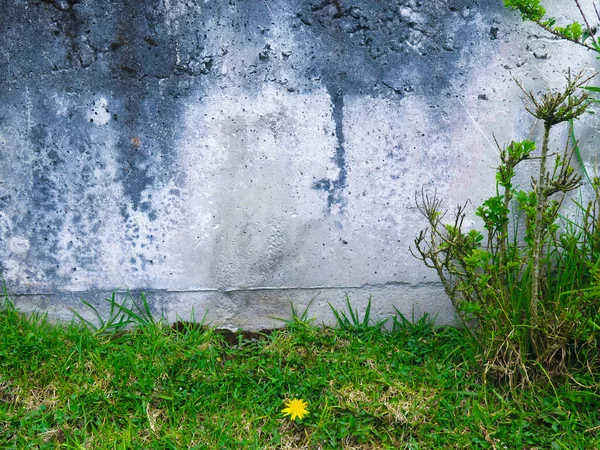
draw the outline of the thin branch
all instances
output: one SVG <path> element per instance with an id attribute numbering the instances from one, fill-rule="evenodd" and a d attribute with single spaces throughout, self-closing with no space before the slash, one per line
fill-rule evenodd
<path id="1" fill-rule="evenodd" d="M 590 50 L 597 51 L 595 47 L 585 43 L 586 42 L 577 41 L 579 40 L 564 35 L 558 32 L 544 24 L 541 20 L 536 20 L 535 23 L 542 28 L 553 35 L 560 38 L 574 43 L 584 47 Z"/>
<path id="2" fill-rule="evenodd" d="M 594 36 L 594 33 L 584 13 L 582 8 L 581 7 L 579 0 L 574 0 L 574 1 L 577 6 L 587 28 L 590 33 L 590 36 Z"/>

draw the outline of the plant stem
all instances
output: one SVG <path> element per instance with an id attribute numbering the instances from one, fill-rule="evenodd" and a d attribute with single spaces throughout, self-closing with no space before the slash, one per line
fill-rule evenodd
<path id="1" fill-rule="evenodd" d="M 592 37 L 594 36 L 594 32 L 588 21 L 586 16 L 580 4 L 579 0 L 574 0 L 575 3 L 580 13 L 587 28 L 587 29 Z"/>
<path id="2" fill-rule="evenodd" d="M 547 183 L 548 185 L 546 165 L 549 142 L 549 136 L 552 125 L 550 121 L 544 121 L 544 133 L 540 159 L 540 168 L 539 177 L 535 186 L 536 197 L 537 201 L 534 223 L 534 238 L 532 250 L 532 255 L 533 259 L 532 266 L 532 278 L 530 307 L 531 321 L 532 328 L 537 327 L 538 315 L 538 309 L 540 286 L 540 270 L 543 252 L 544 241 L 547 227 L 545 223 L 544 217 L 547 201 Z"/>
<path id="3" fill-rule="evenodd" d="M 509 290 L 507 263 L 508 237 L 508 218 L 510 203 L 512 195 L 510 188 L 504 187 L 504 219 L 499 237 L 499 261 L 500 263 L 498 269 L 499 270 L 500 284 L 503 294 L 504 301 L 509 301 L 510 295 Z"/>

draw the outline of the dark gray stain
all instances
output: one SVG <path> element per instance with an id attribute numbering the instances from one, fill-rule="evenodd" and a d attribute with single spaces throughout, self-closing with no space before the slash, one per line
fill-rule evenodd
<path id="1" fill-rule="evenodd" d="M 47 278 L 55 279 L 59 264 L 57 256 L 59 248 L 59 233 L 63 226 L 65 213 L 66 193 L 62 188 L 60 173 L 64 168 L 64 160 L 57 154 L 60 150 L 52 139 L 47 126 L 43 122 L 42 118 L 47 110 L 42 103 L 37 103 L 32 111 L 31 119 L 33 123 L 29 130 L 28 140 L 33 151 L 31 161 L 31 190 L 29 194 L 31 206 L 25 215 L 16 217 L 17 226 L 15 228 L 18 234 L 27 230 L 32 251 L 28 254 L 33 267 L 42 267 Z"/>
<path id="2" fill-rule="evenodd" d="M 59 277 L 59 256 L 65 244 L 78 267 L 92 267 L 102 246 L 97 235 L 103 231 L 103 222 L 97 211 L 105 211 L 108 205 L 123 216 L 129 227 L 128 208 L 139 209 L 153 222 L 162 213 L 149 201 L 141 208 L 143 192 L 174 179 L 180 174 L 176 150 L 180 124 L 181 101 L 188 92 L 180 86 L 193 78 L 175 71 L 175 45 L 180 36 L 171 36 L 165 26 L 164 12 L 154 4 L 124 0 L 104 2 L 83 2 L 68 0 L 42 2 L 18 2 L 6 7 L 0 19 L 0 64 L 7 69 L 0 71 L 0 102 L 11 115 L 2 115 L 2 133 L 14 122 L 23 129 L 22 142 L 11 142 L 23 163 L 17 168 L 23 175 L 23 186 L 8 186 L 0 192 L 0 205 L 11 221 L 10 230 L 0 237 L 0 250 L 8 251 L 7 243 L 13 235 L 27 238 L 30 244 L 26 265 L 31 267 L 31 281 L 60 285 L 69 282 L 69 277 Z M 109 124 L 91 123 L 87 116 L 95 101 L 102 97 L 108 100 Z M 121 183 L 125 195 L 115 199 L 97 195 L 106 185 Z M 114 179 L 106 179 L 105 161 L 117 161 L 118 171 Z M 118 139 L 115 146 L 110 145 L 101 137 L 107 132 Z M 65 230 L 71 239 L 64 243 Z M 22 207 L 23 197 L 28 206 Z"/>
<path id="3" fill-rule="evenodd" d="M 148 141 L 144 125 L 149 126 L 144 109 L 144 104 L 148 102 L 145 82 L 139 79 L 143 74 L 143 70 L 140 47 L 147 47 L 144 37 L 149 35 L 146 31 L 149 26 L 147 16 L 141 14 L 140 5 L 136 2 L 129 0 L 124 0 L 120 8 L 119 21 L 116 27 L 116 33 L 111 44 L 115 50 L 116 62 L 116 67 L 113 66 L 113 75 L 118 96 L 122 101 L 122 107 L 116 127 L 120 129 L 118 145 L 118 157 L 119 169 L 118 180 L 122 184 L 125 195 L 130 199 L 133 209 L 137 210 L 140 205 L 142 192 L 154 183 L 154 177 L 151 173 L 152 162 L 148 152 L 152 146 Z M 143 211 L 148 211 L 150 206 L 146 206 Z"/>
<path id="4" fill-rule="evenodd" d="M 333 106 L 332 117 L 336 125 L 336 136 L 338 140 L 333 159 L 339 169 L 339 176 L 334 179 L 322 179 L 315 182 L 313 188 L 327 193 L 327 212 L 335 206 L 343 213 L 346 201 L 344 196 L 347 172 L 344 142 L 343 117 L 344 96 L 361 96 L 382 97 L 399 102 L 409 95 L 428 99 L 434 109 L 447 97 L 455 95 L 449 81 L 458 73 L 456 67 L 459 58 L 465 61 L 481 55 L 473 52 L 475 42 L 493 40 L 479 29 L 478 21 L 474 19 L 477 11 L 485 12 L 483 16 L 491 25 L 502 7 L 490 0 L 479 1 L 461 0 L 418 2 L 411 0 L 383 0 L 375 2 L 370 0 L 341 1 L 335 0 L 310 0 L 298 2 L 295 26 L 295 36 L 304 53 L 303 58 L 310 62 L 303 75 L 304 85 L 299 90 L 312 90 L 313 86 L 327 86 Z M 440 115 L 431 114 L 431 119 L 441 132 L 449 126 Z"/>
<path id="5" fill-rule="evenodd" d="M 334 179 L 321 179 L 313 184 L 314 189 L 321 190 L 327 193 L 327 211 L 331 212 L 333 206 L 339 206 L 339 213 L 343 213 L 346 205 L 346 200 L 344 196 L 344 191 L 347 182 L 346 180 L 347 174 L 345 148 L 345 143 L 343 125 L 344 103 L 344 97 L 342 91 L 334 88 L 329 90 L 332 104 L 332 115 L 335 125 L 335 130 L 337 142 L 335 153 L 332 159 L 338 168 L 338 176 Z"/>
<path id="6" fill-rule="evenodd" d="M 165 26 L 164 10 L 155 4 L 126 0 L 116 0 L 100 3 L 71 0 L 48 0 L 23 9 L 17 5 L 9 9 L 6 21 L 0 16 L 0 28 L 4 30 L 4 22 L 12 21 L 6 33 L 0 34 L 0 43 L 6 51 L 0 53 L 0 59 L 8 53 L 14 72 L 13 80 L 5 80 L 10 73 L 0 73 L 0 81 L 36 86 L 35 91 L 47 96 L 52 92 L 66 92 L 79 98 L 80 107 L 72 112 L 81 117 L 81 108 L 91 109 L 94 101 L 103 96 L 109 101 L 108 112 L 111 118 L 108 125 L 118 137 L 116 159 L 119 165 L 119 173 L 114 181 L 122 183 L 125 196 L 123 200 L 137 210 L 144 191 L 178 173 L 175 151 L 180 112 L 180 100 L 187 92 L 180 87 L 183 78 L 191 78 L 187 72 L 180 72 L 176 67 L 175 45 L 180 36 L 171 36 Z M 72 121 L 69 129 L 80 128 L 89 136 L 98 124 Z M 39 42 L 23 52 L 13 43 L 17 37 L 25 42 Z M 159 213 L 152 208 L 147 208 L 145 212 L 153 219 Z M 47 122 L 48 129 L 53 129 L 54 124 Z M 99 152 L 101 146 L 97 146 L 92 152 Z M 156 177 L 157 172 L 161 174 L 160 181 Z M 195 53 L 197 49 L 190 49 L 189 53 Z M 97 168 L 92 163 L 88 168 Z"/>
<path id="7" fill-rule="evenodd" d="M 347 95 L 362 95 L 383 96 L 398 100 L 407 95 L 425 94 L 434 96 L 447 87 L 459 59 L 468 60 L 474 48 L 473 43 L 493 40 L 487 33 L 482 33 L 475 18 L 479 11 L 492 27 L 494 20 L 502 10 L 502 5 L 492 0 L 458 0 L 436 1 L 392 0 L 356 0 L 350 1 L 328 0 L 309 0 L 298 2 L 296 11 L 295 36 L 301 44 L 307 59 L 311 62 L 305 74 L 307 80 L 323 81 L 327 85 L 336 85 Z"/>
<path id="8" fill-rule="evenodd" d="M 73 7 L 77 2 L 78 4 L 78 0 L 42 0 L 43 2 L 48 4 L 52 6 L 60 11 L 67 12 L 72 10 Z"/>

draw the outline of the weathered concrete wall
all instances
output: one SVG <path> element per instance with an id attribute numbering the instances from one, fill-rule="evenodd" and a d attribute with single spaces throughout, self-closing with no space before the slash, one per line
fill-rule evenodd
<path id="1" fill-rule="evenodd" d="M 431 311 L 442 322 L 452 322 L 452 311 L 434 276 L 409 255 L 408 248 L 423 222 L 414 205 L 414 192 L 422 186 L 436 189 L 450 206 L 471 197 L 475 202 L 491 194 L 496 154 L 490 140 L 493 132 L 501 143 L 526 137 L 533 122 L 523 110 L 513 75 L 533 89 L 559 83 L 568 66 L 594 65 L 594 57 L 523 24 L 497 0 L 339 0 L 156 0 L 143 2 L 132 0 L 0 0 L 0 266 L 13 299 L 23 309 L 41 308 L 57 319 L 70 317 L 69 307 L 79 308 L 80 297 L 97 304 L 116 287 L 146 291 L 154 312 L 187 319 L 192 311 L 222 326 L 255 328 L 274 324 L 270 316 L 288 317 L 292 301 L 300 311 L 314 298 L 311 315 L 325 321 L 331 317 L 327 302 L 342 306 L 347 292 L 358 309 L 373 295 L 375 317 L 399 310 Z"/>

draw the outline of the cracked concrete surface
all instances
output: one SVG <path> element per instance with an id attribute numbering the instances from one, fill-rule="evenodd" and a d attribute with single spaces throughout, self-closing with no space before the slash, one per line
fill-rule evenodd
<path id="1" fill-rule="evenodd" d="M 414 207 L 414 192 L 422 187 L 436 189 L 450 207 L 471 197 L 474 204 L 492 194 L 493 167 L 498 164 L 492 134 L 502 143 L 528 136 L 533 122 L 523 109 L 514 76 L 534 91 L 561 84 L 566 68 L 595 67 L 594 56 L 543 35 L 492 0 L 383 0 L 153 1 L 25 0 L 4 5 L 0 25 L 0 256 L 0 268 L 13 298 L 23 310 L 44 309 L 55 319 L 69 319 L 71 307 L 83 313 L 81 297 L 103 309 L 111 290 L 127 288 L 147 292 L 154 312 L 175 321 L 192 313 L 226 327 L 260 328 L 277 324 L 271 317 L 288 317 L 292 301 L 298 311 L 311 304 L 311 314 L 324 322 L 332 319 L 328 303 L 343 307 L 346 293 L 359 310 L 373 296 L 375 318 L 391 314 L 395 307 L 406 314 L 430 312 L 442 323 L 453 323 L 453 313 L 433 274 L 413 259 L 407 249 L 424 222 Z M 591 125 L 581 137 L 586 162 L 591 164 L 597 130 Z"/>

